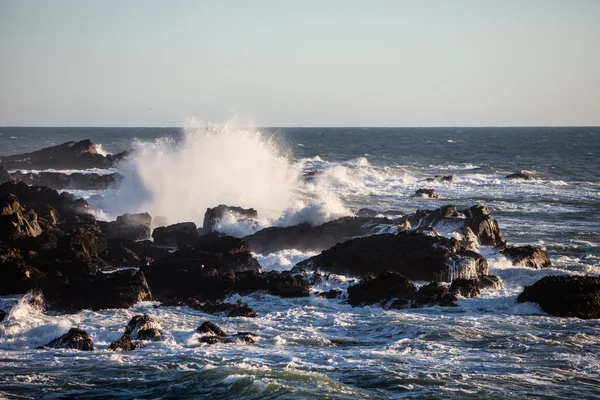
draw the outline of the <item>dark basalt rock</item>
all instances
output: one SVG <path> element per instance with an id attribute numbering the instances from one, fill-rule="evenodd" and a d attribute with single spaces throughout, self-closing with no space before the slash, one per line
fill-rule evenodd
<path id="1" fill-rule="evenodd" d="M 377 216 L 378 212 L 375 210 L 367 208 L 362 208 L 358 210 L 355 212 L 356 217 L 363 218 L 373 218 Z"/>
<path id="2" fill-rule="evenodd" d="M 99 273 L 95 275 L 82 275 L 60 276 L 40 282 L 40 287 L 48 304 L 50 310 L 69 312 L 77 312 L 84 309 L 96 310 L 116 308 L 128 308 L 141 301 L 149 301 L 153 299 L 143 272 L 132 270 L 121 270 L 109 274 Z"/>
<path id="3" fill-rule="evenodd" d="M 142 240 L 150 238 L 152 217 L 147 213 L 140 213 L 138 214 L 125 214 L 117 217 L 116 221 L 105 223 L 100 223 L 101 228 L 106 234 L 107 238 L 112 239 L 118 239 L 135 241 L 136 240 Z"/>
<path id="4" fill-rule="evenodd" d="M 140 348 L 144 347 L 142 342 L 136 341 L 132 341 L 129 334 L 123 334 L 121 338 L 114 342 L 109 346 L 109 350 L 116 351 L 131 351 Z"/>
<path id="5" fill-rule="evenodd" d="M 306 223 L 287 227 L 272 227 L 266 228 L 244 238 L 249 244 L 253 252 L 261 254 L 268 254 L 285 249 L 296 249 L 301 251 L 324 250 L 334 245 L 358 236 L 370 235 L 376 232 L 378 226 L 384 224 L 392 226 L 395 221 L 385 218 L 353 217 L 344 217 L 321 225 L 315 226 Z"/>
<path id="6" fill-rule="evenodd" d="M 588 276 L 573 276 L 564 275 L 560 276 L 547 276 L 541 279 L 530 286 L 525 286 L 524 290 L 517 298 L 517 302 L 533 302 L 538 303 L 543 311 L 554 316 L 565 317 L 575 317 L 583 319 L 595 319 L 600 318 L 600 277 Z"/>
<path id="7" fill-rule="evenodd" d="M 44 186 L 54 189 L 98 190 L 103 190 L 120 185 L 123 179 L 122 175 L 118 174 L 103 174 L 91 173 L 87 174 L 81 173 L 75 173 L 69 174 L 57 172 L 21 173 L 21 171 L 17 171 L 11 174 L 12 180 L 19 182 L 23 182 L 29 185 Z"/>
<path id="8" fill-rule="evenodd" d="M 367 280 L 356 285 L 351 286 L 347 289 L 348 293 L 348 303 L 353 306 L 368 305 L 379 303 L 393 299 L 410 300 L 414 299 L 416 288 L 414 284 L 407 278 L 397 273 L 391 272 L 386 272 L 373 279 Z"/>
<path id="9" fill-rule="evenodd" d="M 343 291 L 332 289 L 326 292 L 321 292 L 317 294 L 317 297 L 329 299 L 337 299 L 341 297 Z"/>
<path id="10" fill-rule="evenodd" d="M 410 197 L 434 198 L 439 198 L 439 196 L 434 189 L 430 189 L 420 188 L 415 191 L 415 193 Z"/>
<path id="11" fill-rule="evenodd" d="M 184 248 L 195 244 L 198 240 L 199 235 L 195 223 L 191 222 L 184 222 L 168 226 L 155 228 L 152 233 L 152 237 L 156 245 Z"/>
<path id="12" fill-rule="evenodd" d="M 237 333 L 237 334 L 224 337 L 216 336 L 203 336 L 199 338 L 199 342 L 207 344 L 228 343 L 237 343 L 250 345 L 255 343 L 255 340 L 251 334 L 245 333 Z"/>
<path id="13" fill-rule="evenodd" d="M 6 169 L 3 165 L 0 165 L 0 184 L 6 182 L 10 181 L 11 182 L 15 180 L 15 178 L 11 176 L 11 175 Z"/>
<path id="14" fill-rule="evenodd" d="M 150 340 L 155 341 L 163 339 L 159 323 L 154 319 L 145 314 L 143 315 L 136 315 L 131 319 L 126 327 L 125 334 L 136 340 Z"/>
<path id="15" fill-rule="evenodd" d="M 396 235 L 388 234 L 376 235 L 355 239 L 337 245 L 315 256 L 296 265 L 301 268 L 324 271 L 337 274 L 356 276 L 370 276 L 389 271 L 400 273 L 410 279 L 430 281 L 450 281 L 458 277 L 475 278 L 488 273 L 487 261 L 477 253 L 461 250 L 458 241 L 441 237 L 435 237 L 416 232 L 401 232 Z"/>
<path id="16" fill-rule="evenodd" d="M 50 341 L 49 343 L 43 346 L 37 347 L 40 349 L 48 348 L 61 349 L 73 349 L 83 351 L 94 351 L 93 341 L 89 334 L 82 330 L 77 328 L 71 328 L 68 333 Z"/>
<path id="17" fill-rule="evenodd" d="M 4 310 L 0 309 L 0 322 L 2 322 L 5 318 L 7 314 Z"/>
<path id="18" fill-rule="evenodd" d="M 547 253 L 539 247 L 527 246 L 509 246 L 502 250 L 501 253 L 509 257 L 512 261 L 513 265 L 527 267 L 535 269 L 550 268 L 552 265 Z"/>
<path id="19" fill-rule="evenodd" d="M 437 176 L 426 178 L 425 181 L 428 182 L 450 182 L 453 180 L 453 176 L 451 175 L 446 176 L 436 175 Z"/>
<path id="20" fill-rule="evenodd" d="M 170 253 L 168 249 L 155 246 L 151 241 L 134 241 L 112 240 L 107 240 L 107 246 L 100 256 L 104 260 L 109 264 L 115 267 L 131 267 L 138 268 L 148 265 L 158 259 L 168 256 Z"/>
<path id="21" fill-rule="evenodd" d="M 18 294 L 25 293 L 37 287 L 40 281 L 46 278 L 46 274 L 31 266 L 27 265 L 20 253 L 17 249 L 11 248 L 0 242 L 0 295 Z"/>
<path id="22" fill-rule="evenodd" d="M 204 216 L 203 225 L 203 230 L 207 233 L 215 231 L 215 226 L 228 214 L 232 214 L 238 221 L 251 220 L 255 220 L 258 218 L 258 214 L 256 210 L 252 208 L 246 209 L 235 206 L 220 205 L 213 208 L 208 208 Z"/>
<path id="23" fill-rule="evenodd" d="M 208 333 L 213 335 L 222 337 L 226 336 L 226 334 L 221 328 L 214 324 L 209 321 L 205 321 L 200 327 L 198 327 L 196 331 L 199 333 Z"/>
<path id="24" fill-rule="evenodd" d="M 455 302 L 456 297 L 447 286 L 442 285 L 437 282 L 432 282 L 421 287 L 415 295 L 414 302 L 414 306 L 436 305 L 447 306 L 456 306 Z"/>
<path id="25" fill-rule="evenodd" d="M 481 277 L 480 277 L 478 281 L 478 285 L 479 289 L 488 289 L 499 290 L 503 288 L 503 286 L 502 282 L 499 277 L 498 277 L 494 275 L 486 275 Z"/>
<path id="26" fill-rule="evenodd" d="M 480 293 L 480 279 L 455 279 L 451 284 L 449 289 L 451 293 L 454 293 L 463 297 L 469 298 L 473 297 L 477 297 Z"/>
<path id="27" fill-rule="evenodd" d="M 533 176 L 522 171 L 514 173 L 513 173 L 506 176 L 505 179 L 513 179 L 528 180 L 532 180 L 533 178 Z"/>
<path id="28" fill-rule="evenodd" d="M 247 305 L 249 304 L 233 303 L 209 302 L 195 306 L 192 306 L 192 308 L 197 309 L 209 314 L 224 314 L 228 317 L 247 317 L 252 318 L 257 316 L 256 311 Z"/>
<path id="29" fill-rule="evenodd" d="M 68 142 L 55 146 L 46 148 L 33 152 L 16 155 L 0 157 L 0 162 L 6 169 L 79 169 L 102 168 L 108 168 L 114 165 L 128 154 L 125 152 L 114 155 L 103 156 L 97 152 L 96 146 L 89 140 L 83 140 L 79 142 Z"/>

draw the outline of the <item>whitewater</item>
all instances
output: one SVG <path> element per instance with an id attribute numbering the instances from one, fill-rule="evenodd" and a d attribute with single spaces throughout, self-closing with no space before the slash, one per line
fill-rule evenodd
<path id="1" fill-rule="evenodd" d="M 395 398 L 600 398 L 600 326 L 597 320 L 550 317 L 532 303 L 516 303 L 516 295 L 543 276 L 559 274 L 600 275 L 600 128 L 259 128 L 204 124 L 192 119 L 184 128 L 0 128 L 0 154 L 15 154 L 70 140 L 91 139 L 109 153 L 132 149 L 131 157 L 115 169 L 125 177 L 121 186 L 103 191 L 71 191 L 96 207 L 97 217 L 110 220 L 125 212 L 144 212 L 167 218 L 169 223 L 192 221 L 200 225 L 206 208 L 224 204 L 255 208 L 259 215 L 258 223 L 238 223 L 234 218 L 222 220 L 217 229 L 239 238 L 267 226 L 288 226 L 303 222 L 318 224 L 348 215 L 365 206 L 380 212 L 394 210 L 406 213 L 452 204 L 461 209 L 477 204 L 487 206 L 510 244 L 540 246 L 548 252 L 554 267 L 540 271 L 516 266 L 492 248 L 479 249 L 490 263 L 490 273 L 502 278 L 502 290 L 483 290 L 479 297 L 459 300 L 456 307 L 431 307 L 390 311 L 377 306 L 353 308 L 342 299 L 321 299 L 316 293 L 333 289 L 344 291 L 356 277 L 333 275 L 313 287 L 309 298 L 286 299 L 258 292 L 248 296 L 233 296 L 227 300 L 247 302 L 259 315 L 255 318 L 228 318 L 185 307 L 158 307 L 158 303 L 142 302 L 129 309 L 84 311 L 75 314 L 43 313 L 25 296 L 1 296 L 0 307 L 9 313 L 0 326 L 0 398 L 22 399 L 177 398 L 245 399 L 286 398 L 382 399 Z M 167 339 L 128 353 L 109 352 L 108 345 L 119 338 L 131 316 L 147 313 L 159 321 Z M 258 339 L 254 345 L 232 344 L 205 345 L 198 343 L 197 326 L 208 320 L 231 332 L 252 332 Z M 35 348 L 67 332 L 73 326 L 90 333 L 98 350 L 91 352 Z M 287 250 L 256 256 L 264 270 L 285 271 L 317 252 Z M 419 188 L 435 189 L 440 199 L 410 197 Z M 529 181 L 505 179 L 506 174 L 525 170 L 535 178 Z M 426 181 L 426 178 L 452 175 L 452 181 Z"/>

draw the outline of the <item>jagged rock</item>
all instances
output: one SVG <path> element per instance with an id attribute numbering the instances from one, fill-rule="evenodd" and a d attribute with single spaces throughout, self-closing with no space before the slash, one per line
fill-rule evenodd
<path id="1" fill-rule="evenodd" d="M 486 259 L 474 252 L 461 250 L 457 240 L 440 237 L 434 237 L 414 232 L 400 232 L 396 235 L 388 234 L 376 235 L 354 239 L 336 245 L 318 255 L 301 262 L 296 266 L 310 270 L 320 270 L 336 274 L 356 276 L 367 276 L 388 271 L 397 272 L 413 280 L 436 281 L 450 281 L 456 278 L 475 278 L 488 273 L 488 267 Z"/>
<path id="2" fill-rule="evenodd" d="M 521 266 L 536 269 L 549 268 L 553 266 L 546 252 L 539 247 L 527 246 L 509 246 L 502 250 L 501 253 L 509 257 L 515 266 Z"/>
<path id="3" fill-rule="evenodd" d="M 385 218 L 371 218 L 345 217 L 316 226 L 308 224 L 302 224 L 286 227 L 272 227 L 266 228 L 244 238 L 249 244 L 253 252 L 264 255 L 285 249 L 296 249 L 302 251 L 308 251 L 313 250 L 318 251 L 327 249 L 336 244 L 341 243 L 354 237 L 375 234 L 381 224 L 392 226 L 395 221 Z"/>
<path id="4" fill-rule="evenodd" d="M 134 241 L 112 240 L 108 240 L 106 248 L 100 256 L 104 260 L 109 264 L 115 267 L 142 267 L 148 265 L 156 260 L 169 255 L 170 253 L 168 249 L 155 246 L 151 241 Z"/>
<path id="5" fill-rule="evenodd" d="M 203 225 L 203 230 L 208 233 L 214 231 L 216 225 L 228 214 L 232 214 L 238 221 L 251 220 L 255 220 L 258 218 L 258 214 L 256 210 L 252 208 L 246 209 L 235 206 L 220 205 L 213 208 L 208 208 L 204 216 Z"/>
<path id="6" fill-rule="evenodd" d="M 6 312 L 4 310 L 0 309 L 0 322 L 1 322 L 5 319 L 6 315 Z"/>
<path id="7" fill-rule="evenodd" d="M 445 176 L 437 175 L 433 177 L 426 178 L 425 181 L 430 182 L 450 182 L 453 180 L 453 176 L 451 175 Z"/>
<path id="8" fill-rule="evenodd" d="M 499 290 L 503 288 L 503 286 L 502 282 L 499 277 L 498 277 L 494 275 L 485 275 L 481 277 L 480 276 L 478 283 L 479 290 L 480 289 L 488 289 Z"/>
<path id="9" fill-rule="evenodd" d="M 45 279 L 45 274 L 37 269 L 26 264 L 23 258 L 18 250 L 7 246 L 0 242 L 0 295 L 19 294 L 25 293 L 34 288 L 36 288 L 41 280 Z"/>
<path id="10" fill-rule="evenodd" d="M 143 272 L 132 270 L 121 270 L 109 274 L 99 273 L 95 275 L 76 275 L 45 280 L 40 283 L 40 287 L 48 304 L 50 310 L 69 312 L 77 312 L 84 309 L 96 310 L 116 308 L 128 308 L 141 301 L 149 301 L 153 299 Z"/>
<path id="11" fill-rule="evenodd" d="M 101 228 L 106 234 L 107 238 L 112 239 L 133 240 L 131 241 L 147 239 L 150 238 L 152 217 L 147 213 L 140 213 L 138 214 L 125 214 L 117 217 L 116 221 L 100 224 Z"/>
<path id="12" fill-rule="evenodd" d="M 116 351 L 131 351 L 140 348 L 144 347 L 142 342 L 136 341 L 132 341 L 129 334 L 123 334 L 120 339 L 114 342 L 109 346 L 109 350 Z"/>
<path id="13" fill-rule="evenodd" d="M 517 302 L 533 302 L 538 303 L 543 311 L 554 316 L 565 317 L 575 317 L 583 319 L 595 319 L 600 318 L 600 277 L 590 276 L 573 276 L 564 275 L 560 276 L 547 276 L 539 280 L 532 285 L 526 286 L 523 291 L 517 298 Z"/>
<path id="14" fill-rule="evenodd" d="M 252 318 L 257 316 L 256 311 L 246 304 L 233 303 L 207 302 L 207 303 L 195 306 L 193 308 L 197 309 L 209 314 L 224 314 L 228 317 L 247 317 Z"/>
<path id="15" fill-rule="evenodd" d="M 467 218 L 465 221 L 465 226 L 468 226 L 474 233 L 477 237 L 481 245 L 499 247 L 504 247 L 506 243 L 502 236 L 497 222 L 489 213 L 487 207 L 481 206 L 474 206 L 467 210 L 463 211 Z"/>
<path id="16" fill-rule="evenodd" d="M 236 333 L 238 334 L 223 337 L 219 336 L 203 336 L 199 338 L 199 342 L 207 344 L 228 343 L 237 343 L 250 345 L 255 343 L 255 340 L 251 334 L 247 333 Z"/>
<path id="17" fill-rule="evenodd" d="M 199 333 L 209 333 L 215 336 L 219 336 L 222 337 L 226 336 L 226 334 L 221 328 L 214 324 L 209 321 L 205 321 L 200 327 L 198 327 L 196 331 Z"/>
<path id="18" fill-rule="evenodd" d="M 367 217 L 368 218 L 373 218 L 377 216 L 378 214 L 379 213 L 375 210 L 367 208 L 362 208 L 355 212 L 356 217 L 363 218 Z"/>
<path id="19" fill-rule="evenodd" d="M 83 140 L 78 142 L 68 142 L 55 146 L 46 148 L 33 152 L 16 155 L 0 157 L 0 162 L 6 169 L 79 169 L 102 168 L 109 168 L 126 156 L 126 152 L 113 155 L 104 156 L 98 153 L 95 145 L 89 140 Z"/>
<path id="20" fill-rule="evenodd" d="M 469 298 L 473 297 L 477 297 L 480 293 L 480 279 L 456 279 L 452 281 L 449 289 L 451 293 L 454 293 L 463 297 Z"/>
<path id="21" fill-rule="evenodd" d="M 195 223 L 191 222 L 184 222 L 168 226 L 155 228 L 152 234 L 155 244 L 158 245 L 182 248 L 195 244 L 198 240 L 199 235 Z"/>
<path id="22" fill-rule="evenodd" d="M 3 165 L 0 165 L 0 184 L 6 182 L 10 181 L 11 182 L 15 180 L 11 175 L 6 169 Z"/>
<path id="23" fill-rule="evenodd" d="M 333 289 L 328 290 L 330 291 L 325 292 L 321 292 L 316 295 L 321 298 L 332 299 L 336 299 L 341 297 L 342 293 L 342 291 Z"/>
<path id="24" fill-rule="evenodd" d="M 17 198 L 11 193 L 6 195 L 0 195 L 0 240 L 7 242 L 12 242 L 19 239 L 36 237 L 41 234 L 42 230 L 38 222 L 37 214 L 31 209 L 27 210 L 22 207 Z"/>
<path id="25" fill-rule="evenodd" d="M 145 314 L 143 315 L 136 315 L 131 319 L 126 327 L 125 334 L 136 340 L 154 340 L 152 341 L 162 340 L 162 335 L 159 323 L 154 319 Z"/>
<path id="26" fill-rule="evenodd" d="M 442 285 L 437 282 L 432 282 L 421 287 L 417 292 L 414 300 L 415 306 L 432 305 L 451 306 L 455 306 L 456 297 L 447 286 Z"/>
<path id="27" fill-rule="evenodd" d="M 529 174 L 522 171 L 514 173 L 513 173 L 506 176 L 505 179 L 515 179 L 528 180 L 532 180 L 533 178 L 533 176 Z"/>
<path id="28" fill-rule="evenodd" d="M 414 284 L 407 278 L 397 273 L 391 272 L 385 272 L 373 279 L 367 280 L 355 285 L 348 287 L 348 303 L 354 306 L 374 304 L 394 299 L 398 299 L 408 301 L 414 299 L 416 288 Z"/>
<path id="29" fill-rule="evenodd" d="M 17 171 L 11 174 L 12 180 L 19 182 L 23 182 L 29 185 L 44 186 L 54 189 L 100 190 L 105 190 L 111 187 L 117 187 L 123 181 L 123 176 L 119 174 L 76 173 L 69 174 L 58 172 L 21 173 L 21 171 Z"/>
<path id="30" fill-rule="evenodd" d="M 35 266 L 39 269 L 45 272 L 53 272 L 60 271 L 68 275 L 77 274 L 94 274 L 107 266 L 106 262 L 100 258 L 100 254 L 105 250 L 107 245 L 105 236 L 97 225 L 93 224 L 86 224 L 75 228 L 64 234 L 58 241 L 56 248 L 45 259 L 39 260 Z"/>
<path id="31" fill-rule="evenodd" d="M 77 328 L 71 328 L 66 334 L 54 339 L 47 344 L 38 348 L 41 349 L 45 348 L 64 349 L 73 349 L 83 351 L 94 351 L 93 341 L 89 334 L 82 330 Z"/>
<path id="32" fill-rule="evenodd" d="M 416 190 L 414 194 L 410 197 L 432 198 L 439 198 L 439 196 L 434 189 L 429 189 L 421 188 L 417 190 Z"/>

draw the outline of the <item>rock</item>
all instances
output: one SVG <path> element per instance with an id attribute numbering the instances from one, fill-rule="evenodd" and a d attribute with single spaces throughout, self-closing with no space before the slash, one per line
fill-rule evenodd
<path id="1" fill-rule="evenodd" d="M 131 338 L 139 340 L 151 340 L 155 341 L 163 339 L 159 323 L 154 319 L 145 314 L 143 315 L 136 315 L 131 319 L 126 327 L 125 334 L 130 336 Z"/>
<path id="2" fill-rule="evenodd" d="M 42 272 L 35 268 L 26 264 L 23 258 L 18 250 L 10 247 L 0 242 L 0 295 L 19 294 L 25 293 L 32 289 L 36 288 L 41 280 L 45 279 L 46 275 Z"/>
<path id="3" fill-rule="evenodd" d="M 436 175 L 437 176 L 426 178 L 425 181 L 428 182 L 450 182 L 453 180 L 453 176 L 451 175 L 446 176 Z"/>
<path id="4" fill-rule="evenodd" d="M 47 344 L 38 348 L 41 349 L 45 348 L 64 349 L 73 349 L 83 351 L 94 351 L 93 341 L 89 334 L 82 330 L 77 328 L 71 328 L 66 334 L 54 339 Z"/>
<path id="5" fill-rule="evenodd" d="M 439 196 L 435 191 L 434 189 L 427 189 L 421 188 L 417 190 L 416 191 L 411 197 L 431 198 L 439 198 Z"/>
<path id="6" fill-rule="evenodd" d="M 89 140 L 83 140 L 79 142 L 68 142 L 55 146 L 42 149 L 34 152 L 16 155 L 0 157 L 0 164 L 9 169 L 79 169 L 102 168 L 109 168 L 126 156 L 126 152 L 115 155 L 104 156 L 98 153 L 95 145 Z"/>
<path id="7" fill-rule="evenodd" d="M 529 174 L 522 171 L 514 173 L 505 176 L 505 179 L 512 179 L 529 180 L 533 180 L 533 176 Z"/>
<path id="8" fill-rule="evenodd" d="M 4 310 L 0 309 L 0 322 L 2 322 L 5 318 L 7 313 Z"/>
<path id="9" fill-rule="evenodd" d="M 155 246 L 151 241 L 134 241 L 112 240 L 107 240 L 107 246 L 100 256 L 104 260 L 109 264 L 115 267 L 131 267 L 138 268 L 148 265 L 156 260 L 169 255 L 170 253 L 168 249 Z"/>
<path id="10" fill-rule="evenodd" d="M 485 275 L 481 277 L 480 276 L 478 283 L 479 290 L 480 289 L 488 289 L 499 290 L 503 288 L 503 286 L 502 282 L 499 277 L 498 277 L 494 275 Z"/>
<path id="11" fill-rule="evenodd" d="M 317 294 L 317 297 L 329 299 L 337 299 L 341 297 L 343 291 L 332 289 L 326 292 L 321 292 Z"/>
<path id="12" fill-rule="evenodd" d="M 84 309 L 97 310 L 117 308 L 128 308 L 141 301 L 151 301 L 153 298 L 142 271 L 128 270 L 121 270 L 109 274 L 99 273 L 95 275 L 76 275 L 45 280 L 40 283 L 40 287 L 48 304 L 50 310 L 66 312 L 77 312 Z"/>
<path id="13" fill-rule="evenodd" d="M 509 246 L 502 250 L 501 253 L 507 256 L 511 259 L 513 265 L 536 269 L 549 268 L 553 266 L 546 252 L 539 247 L 527 246 Z"/>
<path id="14" fill-rule="evenodd" d="M 255 340 L 251 334 L 247 333 L 237 333 L 237 334 L 224 337 L 218 336 L 203 336 L 199 338 L 199 342 L 207 344 L 228 343 L 237 343 L 250 345 L 255 343 Z"/>
<path id="15" fill-rule="evenodd" d="M 106 234 L 107 238 L 112 239 L 133 240 L 131 241 L 147 239 L 150 238 L 152 217 L 147 213 L 141 213 L 137 214 L 125 214 L 117 217 L 116 221 L 101 224 L 102 229 Z"/>
<path id="16" fill-rule="evenodd" d="M 389 271 L 396 272 L 405 276 L 409 279 L 429 281 L 450 281 L 459 277 L 468 278 L 476 278 L 488 273 L 488 267 L 486 259 L 474 252 L 461 250 L 457 240 L 440 237 L 434 237 L 415 232 L 403 232 L 396 235 L 388 234 L 375 235 L 351 240 L 336 245 L 318 255 L 301 262 L 296 266 L 310 270 L 320 270 L 341 275 L 360 276 L 367 276 Z"/>
<path id="17" fill-rule="evenodd" d="M 244 238 L 249 244 L 253 252 L 264 255 L 286 249 L 295 249 L 301 251 L 319 251 L 327 249 L 336 244 L 341 243 L 355 237 L 376 234 L 381 224 L 393 226 L 395 221 L 385 218 L 371 218 L 345 217 L 317 226 L 313 226 L 309 224 L 303 224 L 287 227 L 272 227 L 266 228 Z"/>
<path id="18" fill-rule="evenodd" d="M 221 328 L 214 324 L 209 321 L 205 321 L 200 327 L 198 327 L 196 331 L 199 333 L 209 333 L 213 335 L 222 337 L 226 336 L 226 334 Z"/>
<path id="19" fill-rule="evenodd" d="M 447 286 L 442 285 L 437 282 L 432 282 L 421 287 L 416 294 L 414 304 L 416 306 L 432 305 L 449 306 L 456 306 L 455 302 L 456 297 Z"/>
<path id="20" fill-rule="evenodd" d="M 209 314 L 224 314 L 228 317 L 247 317 L 252 318 L 258 316 L 254 309 L 248 307 L 248 304 L 234 303 L 208 302 L 201 305 L 191 307 L 197 309 Z"/>
<path id="21" fill-rule="evenodd" d="M 480 293 L 480 279 L 454 279 L 449 288 L 450 292 L 461 296 L 466 298 L 477 297 Z"/>
<path id="22" fill-rule="evenodd" d="M 575 317 L 583 319 L 595 319 L 600 318 L 600 277 L 590 276 L 573 276 L 564 275 L 560 276 L 547 276 L 539 280 L 530 286 L 525 286 L 524 290 L 517 298 L 517 302 L 533 302 L 538 303 L 543 311 L 554 316 L 565 317 Z"/>
<path id="23" fill-rule="evenodd" d="M 105 190 L 111 187 L 118 187 L 123 180 L 123 176 L 119 174 L 76 173 L 69 174 L 57 172 L 22 173 L 20 170 L 11 174 L 12 180 L 19 182 L 23 182 L 29 185 L 44 186 L 54 189 L 98 190 Z"/>
<path id="24" fill-rule="evenodd" d="M 477 237 L 481 245 L 498 247 L 500 248 L 504 247 L 506 243 L 502 236 L 497 222 L 488 212 L 487 207 L 479 206 L 474 206 L 467 210 L 463 211 L 467 218 L 465 221 L 465 226 L 469 227 Z"/>
<path id="25" fill-rule="evenodd" d="M 31 209 L 27 210 L 22 207 L 16 196 L 10 194 L 0 196 L 0 240 L 7 242 L 13 242 L 20 239 L 36 237 L 41 234 L 42 230 L 38 222 L 37 214 Z"/>
<path id="26" fill-rule="evenodd" d="M 132 341 L 129 334 L 123 334 L 121 338 L 113 343 L 109 346 L 109 350 L 116 351 L 131 351 L 140 348 L 144 347 L 142 342 L 136 341 Z"/>
<path id="27" fill-rule="evenodd" d="M 416 292 L 416 287 L 409 279 L 397 273 L 391 272 L 385 272 L 373 279 L 367 280 L 356 285 L 348 287 L 348 303 L 354 306 L 374 304 L 394 299 L 398 299 L 408 301 L 413 299 Z"/>
<path id="28" fill-rule="evenodd" d="M 11 175 L 6 169 L 3 165 L 0 165 L 0 184 L 8 181 L 12 182 L 15 180 Z"/>
<path id="29" fill-rule="evenodd" d="M 203 226 L 203 230 L 208 233 L 214 231 L 216 226 L 226 215 L 230 214 L 239 221 L 255 220 L 258 218 L 258 214 L 256 210 L 252 208 L 246 209 L 235 206 L 220 205 L 213 208 L 208 208 L 204 216 Z"/>
<path id="30" fill-rule="evenodd" d="M 379 213 L 375 210 L 367 208 L 361 208 L 355 213 L 356 217 L 363 218 L 367 217 L 368 218 L 375 218 L 378 214 Z"/>
<path id="31" fill-rule="evenodd" d="M 191 222 L 184 222 L 168 226 L 155 228 L 152 233 L 152 237 L 156 245 L 184 248 L 193 245 L 197 242 L 199 235 L 195 223 Z"/>

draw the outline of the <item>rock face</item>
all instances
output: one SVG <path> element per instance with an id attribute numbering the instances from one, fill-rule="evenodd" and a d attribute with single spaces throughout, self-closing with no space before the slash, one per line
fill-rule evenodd
<path id="1" fill-rule="evenodd" d="M 22 207 L 17 198 L 12 194 L 0 195 L 0 240 L 10 242 L 24 238 L 31 238 L 36 237 L 41 234 L 42 230 L 38 222 L 38 217 L 34 210 L 31 209 L 27 210 Z"/>
<path id="2" fill-rule="evenodd" d="M 113 343 L 109 346 L 109 350 L 116 351 L 131 351 L 143 347 L 142 343 L 138 341 L 132 341 L 130 336 L 127 334 L 123 334 L 121 338 Z"/>
<path id="3" fill-rule="evenodd" d="M 513 173 L 506 176 L 505 179 L 513 179 L 528 180 L 532 180 L 533 178 L 533 176 L 522 171 L 514 173 Z"/>
<path id="4" fill-rule="evenodd" d="M 332 273 L 355 276 L 371 276 L 390 271 L 399 273 L 412 280 L 436 281 L 450 281 L 457 278 L 477 278 L 488 273 L 487 261 L 479 254 L 461 249 L 457 240 L 431 236 L 416 232 L 401 232 L 396 235 L 388 234 L 377 235 L 354 239 L 338 244 L 316 256 L 302 262 L 297 265 L 305 269 L 321 270 Z"/>
<path id="5" fill-rule="evenodd" d="M 391 272 L 386 272 L 381 274 L 376 278 L 368 280 L 353 286 L 348 287 L 348 303 L 354 306 L 375 304 L 393 299 L 404 301 L 408 304 L 409 300 L 413 300 L 417 289 L 414 284 L 407 278 L 397 273 Z"/>
<path id="6" fill-rule="evenodd" d="M 69 349 L 73 349 L 83 351 L 94 351 L 93 341 L 89 334 L 82 330 L 77 328 L 71 328 L 68 333 L 50 341 L 49 343 L 43 346 L 40 346 L 40 348 Z"/>
<path id="7" fill-rule="evenodd" d="M 341 243 L 354 237 L 368 235 L 375 233 L 380 225 L 386 225 L 393 226 L 393 220 L 385 218 L 355 217 L 346 217 L 317 226 L 313 226 L 309 224 L 303 224 L 287 227 L 269 227 L 244 238 L 249 244 L 252 251 L 261 254 L 268 254 L 285 249 L 296 249 L 302 251 L 318 251 L 327 249 L 336 244 Z"/>
<path id="8" fill-rule="evenodd" d="M 6 182 L 10 181 L 11 182 L 15 180 L 11 175 L 6 169 L 3 165 L 0 164 L 0 184 Z"/>
<path id="9" fill-rule="evenodd" d="M 428 189 L 422 188 L 417 190 L 416 191 L 411 197 L 434 198 L 439 198 L 439 196 L 434 189 Z"/>
<path id="10" fill-rule="evenodd" d="M 146 315 L 136 315 L 131 319 L 126 327 L 125 334 L 136 340 L 154 340 L 152 341 L 162 340 L 162 336 L 159 323 L 154 319 Z"/>
<path id="11" fill-rule="evenodd" d="M 509 246 L 502 250 L 501 253 L 509 257 L 512 261 L 513 265 L 527 267 L 535 269 L 550 268 L 552 265 L 547 253 L 540 248 L 531 246 Z"/>
<path id="12" fill-rule="evenodd" d="M 138 214 L 125 214 L 117 217 L 116 221 L 101 224 L 101 228 L 106 234 L 107 238 L 112 239 L 133 240 L 131 241 L 147 239 L 150 238 L 152 217 L 147 213 L 140 213 Z"/>
<path id="13" fill-rule="evenodd" d="M 114 155 L 103 156 L 97 152 L 96 146 L 89 140 L 84 140 L 77 142 L 68 142 L 55 146 L 46 148 L 33 152 L 16 155 L 0 157 L 0 164 L 7 169 L 79 169 L 102 168 L 109 168 L 125 157 L 128 154 L 125 152 Z"/>
<path id="14" fill-rule="evenodd" d="M 213 208 L 208 208 L 204 216 L 203 229 L 206 233 L 213 232 L 219 221 L 229 214 L 235 217 L 238 221 L 249 220 L 255 220 L 258 218 L 258 214 L 256 210 L 252 208 L 248 209 L 243 209 L 245 208 L 234 206 L 220 205 Z"/>
<path id="15" fill-rule="evenodd" d="M 416 306 L 440 305 L 443 306 L 455 306 L 454 302 L 456 297 L 447 286 L 442 285 L 437 282 L 432 282 L 421 287 L 416 294 L 414 304 Z"/>
<path id="16" fill-rule="evenodd" d="M 102 190 L 117 186 L 122 182 L 123 177 L 119 174 L 102 174 L 92 173 L 88 174 L 80 173 L 74 173 L 70 174 L 55 172 L 23 173 L 19 171 L 10 174 L 12 180 L 19 182 L 23 182 L 29 185 L 44 186 L 54 189 Z"/>
<path id="17" fill-rule="evenodd" d="M 195 223 L 191 222 L 184 222 L 168 226 L 155 228 L 152 233 L 152 237 L 156 245 L 183 248 L 193 245 L 197 242 L 199 235 Z"/>
<path id="18" fill-rule="evenodd" d="M 543 311 L 554 316 L 565 317 L 575 317 L 583 319 L 595 319 L 600 318 L 600 277 L 584 276 L 548 276 L 541 279 L 530 286 L 526 286 L 521 294 L 517 297 L 517 302 L 533 302 L 538 303 Z"/>
<path id="19" fill-rule="evenodd" d="M 453 293 L 467 298 L 479 296 L 480 292 L 480 281 L 477 279 L 455 279 L 451 284 L 449 290 Z"/>

